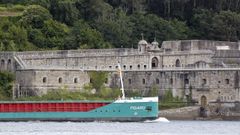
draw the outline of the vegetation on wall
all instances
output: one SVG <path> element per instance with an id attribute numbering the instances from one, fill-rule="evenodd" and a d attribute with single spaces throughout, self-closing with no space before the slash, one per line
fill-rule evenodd
<path id="1" fill-rule="evenodd" d="M 176 108 L 186 106 L 187 104 L 186 105 L 187 101 L 186 103 L 182 98 L 176 97 L 174 97 L 171 90 L 167 90 L 167 92 L 166 90 L 161 100 L 160 101 L 159 105 L 160 109 L 165 109 Z"/>
<path id="2" fill-rule="evenodd" d="M 237 41 L 240 37 L 240 5 L 238 0 L 149 0 L 36 0 L 0 0 L 0 51 L 14 51 L 37 50 L 66 49 L 93 48 L 128 47 L 136 47 L 136 45 L 141 38 L 141 33 L 144 33 L 144 38 L 151 42 L 155 37 L 160 42 L 166 40 L 193 39 L 223 40 L 232 41 Z"/>
<path id="3" fill-rule="evenodd" d="M 12 98 L 12 91 L 13 83 L 15 78 L 13 74 L 9 72 L 0 72 L 0 100 L 8 100 Z"/>

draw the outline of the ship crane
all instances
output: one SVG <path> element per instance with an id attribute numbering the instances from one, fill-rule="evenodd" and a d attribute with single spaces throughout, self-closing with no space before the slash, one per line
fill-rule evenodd
<path id="1" fill-rule="evenodd" d="M 122 99 L 125 99 L 125 94 L 123 82 L 122 72 L 120 63 L 118 61 L 118 70 L 120 78 L 121 88 L 122 95 Z"/>

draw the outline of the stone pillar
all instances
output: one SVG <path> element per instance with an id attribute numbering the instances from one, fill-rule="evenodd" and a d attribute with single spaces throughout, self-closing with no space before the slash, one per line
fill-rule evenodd
<path id="1" fill-rule="evenodd" d="M 238 50 L 240 50 L 240 41 L 238 41 Z"/>

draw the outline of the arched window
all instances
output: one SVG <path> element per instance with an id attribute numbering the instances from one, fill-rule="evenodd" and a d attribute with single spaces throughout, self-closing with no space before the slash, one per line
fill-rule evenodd
<path id="1" fill-rule="evenodd" d="M 58 80 L 59 83 L 62 83 L 62 79 L 61 76 Z"/>
<path id="2" fill-rule="evenodd" d="M 144 78 L 143 80 L 142 78 L 142 84 L 145 84 L 146 83 Z"/>
<path id="3" fill-rule="evenodd" d="M 229 79 L 225 79 L 225 83 L 228 84 L 229 84 Z"/>
<path id="4" fill-rule="evenodd" d="M 204 107 L 207 105 L 207 100 L 206 96 L 202 95 L 204 96 L 201 96 L 201 106 Z"/>
<path id="5" fill-rule="evenodd" d="M 47 77 L 43 77 L 42 82 L 45 83 L 47 82 Z"/>
<path id="6" fill-rule="evenodd" d="M 124 65 L 123 67 L 124 71 L 126 69 L 126 65 Z"/>
<path id="7" fill-rule="evenodd" d="M 128 79 L 128 83 L 131 84 L 132 83 L 131 79 Z"/>
<path id="8" fill-rule="evenodd" d="M 206 85 L 207 82 L 206 79 L 202 79 L 202 85 Z"/>
<path id="9" fill-rule="evenodd" d="M 159 84 L 159 80 L 160 79 L 156 78 L 156 84 Z"/>
<path id="10" fill-rule="evenodd" d="M 9 70 L 13 69 L 11 67 L 11 59 L 8 59 L 7 66 L 7 70 L 11 71 Z"/>
<path id="11" fill-rule="evenodd" d="M 140 64 L 137 65 L 138 69 L 140 69 Z"/>
<path id="12" fill-rule="evenodd" d="M 179 59 L 177 59 L 175 64 L 177 68 L 178 67 L 181 67 L 181 64 Z"/>
<path id="13" fill-rule="evenodd" d="M 132 69 L 132 65 L 130 65 L 130 71 Z"/>
<path id="14" fill-rule="evenodd" d="M 90 78 L 90 83 L 93 83 L 92 78 Z"/>
<path id="15" fill-rule="evenodd" d="M 152 63 L 151 61 L 152 67 L 153 68 L 157 68 L 158 66 L 158 60 L 155 56 L 153 59 L 152 57 Z"/>
<path id="16" fill-rule="evenodd" d="M 144 69 L 148 68 L 147 67 L 147 65 L 144 65 Z"/>
<path id="17" fill-rule="evenodd" d="M 189 84 L 189 79 L 185 79 L 184 82 L 184 84 Z"/>
<path id="18" fill-rule="evenodd" d="M 4 69 L 5 67 L 5 60 L 2 59 L 0 65 L 0 69 Z"/>
<path id="19" fill-rule="evenodd" d="M 173 79 L 171 77 L 170 79 L 170 85 L 174 84 L 173 83 Z"/>
<path id="20" fill-rule="evenodd" d="M 108 84 L 108 78 L 105 78 L 105 84 Z"/>
<path id="21" fill-rule="evenodd" d="M 74 78 L 74 83 L 78 83 L 78 78 Z"/>

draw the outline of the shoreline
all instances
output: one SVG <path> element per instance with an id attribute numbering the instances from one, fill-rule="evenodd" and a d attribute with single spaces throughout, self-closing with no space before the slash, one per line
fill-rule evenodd
<path id="1" fill-rule="evenodd" d="M 240 121 L 240 112 L 229 111 L 224 113 L 220 115 L 209 111 L 210 110 L 206 110 L 205 114 L 202 116 L 201 117 L 200 110 L 200 106 L 188 106 L 190 107 L 185 107 L 173 109 L 161 110 L 159 110 L 159 117 L 163 117 L 168 119 L 169 120 L 188 120 L 205 121 Z"/>

